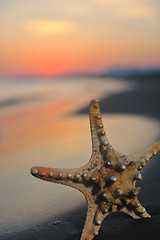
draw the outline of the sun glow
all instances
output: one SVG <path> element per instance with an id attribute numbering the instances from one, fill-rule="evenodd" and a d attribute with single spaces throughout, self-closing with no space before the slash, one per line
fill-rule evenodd
<path id="1" fill-rule="evenodd" d="M 39 21 L 29 21 L 25 23 L 26 29 L 31 32 L 35 34 L 49 35 L 54 34 L 62 34 L 70 32 L 73 30 L 73 24 L 71 22 L 55 21 L 45 21 L 41 20 Z"/>

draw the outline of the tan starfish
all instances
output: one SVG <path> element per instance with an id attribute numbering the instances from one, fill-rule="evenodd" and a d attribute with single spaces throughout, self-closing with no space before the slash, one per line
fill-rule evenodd
<path id="1" fill-rule="evenodd" d="M 137 196 L 141 188 L 135 187 L 136 180 L 141 180 L 142 178 L 140 171 L 151 158 L 160 152 L 160 141 L 135 154 L 127 156 L 119 153 L 110 145 L 103 127 L 103 125 L 100 113 L 98 100 L 92 100 L 90 104 L 90 122 L 92 141 L 92 155 L 88 163 L 83 167 L 75 169 L 60 169 L 54 168 L 34 167 L 30 170 L 32 175 L 43 180 L 63 184 L 77 189 L 84 194 L 88 204 L 88 210 L 84 228 L 81 236 L 81 240 L 92 240 L 98 233 L 103 220 L 111 213 L 117 211 L 121 211 L 126 213 L 136 219 L 150 217 L 143 206 L 139 202 Z"/>

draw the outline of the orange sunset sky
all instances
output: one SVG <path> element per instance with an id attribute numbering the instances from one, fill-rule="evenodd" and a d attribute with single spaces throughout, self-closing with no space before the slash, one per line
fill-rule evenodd
<path id="1" fill-rule="evenodd" d="M 29 0 L 25 1 L 21 0 L 0 0 L 0 27 L 1 31 L 0 42 L 0 76 L 34 75 L 47 76 L 51 76 L 70 73 L 94 73 L 116 67 L 160 67 L 160 1 L 154 0 L 56 0 Z"/>

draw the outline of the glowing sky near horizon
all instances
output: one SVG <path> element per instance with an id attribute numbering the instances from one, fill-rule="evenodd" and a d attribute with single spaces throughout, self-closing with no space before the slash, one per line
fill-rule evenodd
<path id="1" fill-rule="evenodd" d="M 80 0 L 47 0 L 43 1 L 37 0 L 29 0 L 25 1 L 19 0 L 0 0 L 0 26 L 1 32 L 0 43 L 0 76 L 31 75 L 43 75 L 48 76 L 69 73 L 97 72 L 115 67 L 160 67 L 160 1 L 154 0 Z"/>

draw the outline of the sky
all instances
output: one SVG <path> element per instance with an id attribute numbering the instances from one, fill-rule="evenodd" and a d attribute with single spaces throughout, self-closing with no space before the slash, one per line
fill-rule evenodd
<path id="1" fill-rule="evenodd" d="M 160 1 L 154 0 L 78 0 L 29 0 L 25 1 L 19 0 L 0 0 L 0 27 L 1 31 L 0 42 L 0 76 L 19 76 L 23 75 L 32 76 L 54 76 L 66 74 L 85 73 L 96 73 L 118 67 L 160 67 Z"/>

